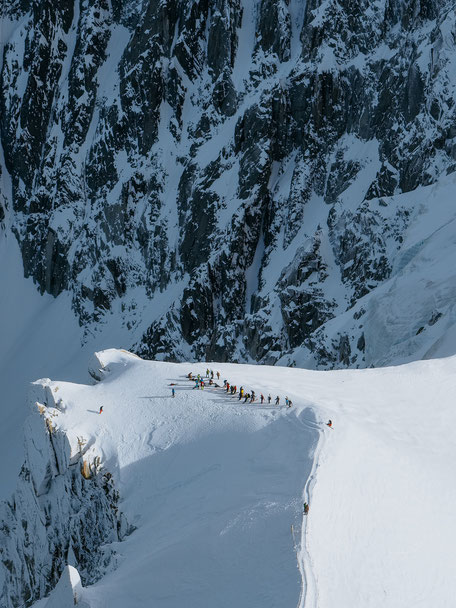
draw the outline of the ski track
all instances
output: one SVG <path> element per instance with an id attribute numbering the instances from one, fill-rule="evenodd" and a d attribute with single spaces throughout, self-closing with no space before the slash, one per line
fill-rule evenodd
<path id="1" fill-rule="evenodd" d="M 313 456 L 313 466 L 304 488 L 303 495 L 303 502 L 307 502 L 310 506 L 309 512 L 306 517 L 303 512 L 301 531 L 300 549 L 298 555 L 298 567 L 300 571 L 302 579 L 301 594 L 296 608 L 317 608 L 318 604 L 318 593 L 316 577 L 310 553 L 307 547 L 307 531 L 309 519 L 311 516 L 312 492 L 317 480 L 317 471 L 319 464 L 320 456 L 324 448 L 326 441 L 326 435 L 320 424 L 311 427 L 316 428 L 319 432 L 319 438 Z M 317 408 L 310 406 L 316 413 Z"/>

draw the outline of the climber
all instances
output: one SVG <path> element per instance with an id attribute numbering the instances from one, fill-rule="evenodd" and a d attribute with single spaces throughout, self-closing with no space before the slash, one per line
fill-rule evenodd
<path id="1" fill-rule="evenodd" d="M 246 393 L 244 401 L 245 404 L 250 397 L 250 394 L 248 393 Z"/>
<path id="2" fill-rule="evenodd" d="M 292 406 L 292 402 L 289 398 L 288 400 L 288 408 L 291 408 Z"/>
<path id="3" fill-rule="evenodd" d="M 287 395 L 285 398 L 285 402 L 286 406 L 288 406 L 288 402 L 289 402 Z"/>
<path id="4" fill-rule="evenodd" d="M 275 405 L 279 405 L 280 401 L 280 397 L 278 396 L 276 396 Z"/>
<path id="5" fill-rule="evenodd" d="M 217 379 L 220 379 L 220 374 L 217 370 L 216 375 L 217 375 Z"/>
<path id="6" fill-rule="evenodd" d="M 262 403 L 263 405 L 264 399 L 264 397 L 262 393 L 260 396 L 261 405 Z"/>
<path id="7" fill-rule="evenodd" d="M 100 406 L 99 413 L 100 415 L 103 411 L 103 406 Z"/>
<path id="8" fill-rule="evenodd" d="M 175 390 L 176 389 L 172 388 L 172 396 L 174 399 L 175 395 Z"/>
<path id="9" fill-rule="evenodd" d="M 307 502 L 304 502 L 303 509 L 304 515 L 308 515 L 309 511 L 309 506 Z"/>
<path id="10" fill-rule="evenodd" d="M 230 387 L 230 386 L 229 382 L 226 382 L 226 391 L 228 394 Z"/>
<path id="11" fill-rule="evenodd" d="M 272 403 L 271 402 L 272 397 L 270 396 L 272 395 L 268 394 L 268 404 Z"/>
<path id="12" fill-rule="evenodd" d="M 332 421 L 330 418 L 329 421 L 326 423 L 328 427 L 332 428 Z"/>

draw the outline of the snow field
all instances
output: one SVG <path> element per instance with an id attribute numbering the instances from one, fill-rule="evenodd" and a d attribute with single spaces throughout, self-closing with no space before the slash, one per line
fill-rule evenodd
<path id="1" fill-rule="evenodd" d="M 456 490 L 453 483 L 456 358 L 420 362 L 391 368 L 327 372 L 260 366 L 215 364 L 223 380 L 268 395 L 292 398 L 292 409 L 245 405 L 219 389 L 194 390 L 185 375 L 190 371 L 204 375 L 207 365 L 147 362 L 125 352 L 112 350 L 99 353 L 104 379 L 94 386 L 54 383 L 67 410 L 56 418 L 74 446 L 78 436 L 84 436 L 90 446 L 85 458 L 100 456 L 106 468 L 114 473 L 123 501 L 120 507 L 137 530 L 118 546 L 118 567 L 82 594 L 91 608 L 130 606 L 221 606 L 291 606 L 327 608 L 431 606 L 441 608 L 453 605 Z M 310 503 L 310 511 L 302 526 L 302 500 Z M 176 383 L 176 397 L 172 399 L 170 383 Z M 323 423 L 332 418 L 333 430 Z"/>
<path id="2" fill-rule="evenodd" d="M 306 606 L 330 607 L 339 606 L 387 607 L 430 606 L 442 608 L 453 605 L 455 565 L 453 554 L 456 532 L 454 521 L 455 488 L 453 482 L 452 463 L 454 459 L 454 421 L 455 357 L 385 369 L 330 373 L 330 378 L 337 381 L 325 383 L 309 382 L 308 391 L 324 404 L 335 423 L 334 430 L 327 429 L 321 450 L 306 534 L 306 550 L 310 556 L 317 583 L 317 597 Z"/>
<path id="3" fill-rule="evenodd" d="M 91 607 L 194 606 L 296 606 L 301 590 L 301 578 L 291 532 L 292 523 L 298 538 L 302 520 L 302 491 L 312 466 L 312 453 L 318 437 L 311 411 L 303 407 L 301 416 L 292 415 L 284 408 L 266 408 L 240 403 L 237 397 L 230 398 L 221 388 L 193 390 L 194 384 L 185 378 L 188 371 L 205 372 L 205 365 L 147 362 L 122 351 L 107 351 L 98 354 L 105 366 L 104 380 L 93 386 L 45 381 L 66 409 L 52 420 L 68 435 L 74 454 L 78 449 L 78 438 L 83 438 L 88 448 L 84 458 L 92 462 L 99 455 L 106 469 L 113 472 L 123 500 L 120 507 L 137 530 L 117 547 L 119 553 L 118 568 L 84 591 L 83 598 Z M 242 366 L 225 366 L 234 376 L 249 378 Z M 176 383 L 176 398 L 171 397 L 171 383 Z"/>

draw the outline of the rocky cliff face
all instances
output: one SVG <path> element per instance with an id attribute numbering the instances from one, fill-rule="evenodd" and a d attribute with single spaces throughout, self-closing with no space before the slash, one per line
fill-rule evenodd
<path id="1" fill-rule="evenodd" d="M 17 608 L 30 605 L 53 590 L 67 564 L 77 566 L 83 582 L 90 583 L 97 580 L 116 564 L 115 552 L 110 543 L 121 540 L 131 530 L 118 506 L 119 496 L 114 486 L 111 473 L 101 467 L 99 460 L 91 461 L 87 454 L 88 447 L 82 437 L 77 449 L 72 451 L 68 437 L 58 427 L 57 418 L 64 405 L 56 396 L 48 381 L 40 381 L 34 385 L 31 397 L 33 409 L 25 427 L 25 460 L 20 473 L 16 491 L 9 501 L 0 503 L 0 606 L 7 608 Z"/>
<path id="2" fill-rule="evenodd" d="M 380 355 L 365 357 L 372 350 L 363 316 L 374 292 L 389 280 L 417 202 L 402 195 L 437 181 L 456 167 L 455 72 L 456 17 L 453 3 L 446 0 L 383 0 L 357 2 L 325 0 L 89 0 L 53 2 L 21 0 L 1 8 L 4 37 L 0 101 L 3 185 L 11 179 L 11 191 L 0 199 L 0 223 L 7 215 L 22 252 L 25 273 L 34 279 L 39 290 L 58 296 L 64 289 L 72 292 L 73 308 L 85 332 L 93 332 L 113 316 L 130 331 L 131 343 L 141 355 L 171 359 L 195 357 L 323 366 L 360 366 L 388 362 L 388 343 Z M 409 344 L 403 352 L 412 355 L 420 349 Z M 415 332 L 415 319 L 406 330 Z"/>

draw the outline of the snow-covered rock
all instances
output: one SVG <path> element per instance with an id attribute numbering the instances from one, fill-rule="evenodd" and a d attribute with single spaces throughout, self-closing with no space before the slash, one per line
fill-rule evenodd
<path id="1" fill-rule="evenodd" d="M 119 496 L 113 484 L 112 474 L 106 469 L 101 470 L 98 459 L 92 458 L 87 439 L 81 435 L 72 447 L 66 434 L 60 427 L 59 420 L 64 414 L 66 407 L 59 391 L 60 385 L 45 379 L 35 382 L 30 392 L 31 412 L 25 423 L 24 436 L 25 457 L 15 492 L 9 500 L 0 504 L 0 599 L 1 605 L 10 608 L 30 604 L 47 593 L 54 587 L 67 563 L 76 564 L 85 582 L 89 583 L 98 579 L 115 561 L 115 549 L 103 545 L 122 539 L 130 529 L 118 507 Z M 56 597 L 60 598 L 65 591 L 61 590 Z M 67 583 L 61 582 L 62 590 Z"/>
<path id="2" fill-rule="evenodd" d="M 414 270 L 406 245 L 408 230 L 422 205 L 433 206 L 431 183 L 442 190 L 442 198 L 450 210 L 446 177 L 455 170 L 455 6 L 448 0 L 359 2 L 280 0 L 143 1 L 67 0 L 57 3 L 10 2 L 0 9 L 2 41 L 0 234 L 13 234 L 20 245 L 25 275 L 32 277 L 41 293 L 71 296 L 71 315 L 82 325 L 78 339 L 86 341 L 110 328 L 113 341 L 119 327 L 127 337 L 122 344 L 144 356 L 170 360 L 207 359 L 290 363 L 312 367 L 364 367 L 400 361 L 402 356 L 418 357 L 444 335 L 443 320 L 429 332 L 427 321 L 451 307 L 451 299 L 439 294 L 439 308 L 427 298 L 419 314 L 424 319 L 399 319 L 405 335 L 385 335 L 379 350 L 366 307 L 381 309 L 396 266 Z M 449 267 L 454 248 L 441 245 L 434 253 L 436 263 Z M 424 334 L 416 342 L 411 335 L 422 327 Z M 425 259 L 423 277 L 434 272 Z M 394 275 L 398 288 L 404 274 Z"/>
<path id="3" fill-rule="evenodd" d="M 88 604 L 82 600 L 83 589 L 78 571 L 73 566 L 66 566 L 64 569 L 56 586 L 53 590 L 44 608 L 74 608 L 75 605 L 81 608 L 90 608 Z"/>

